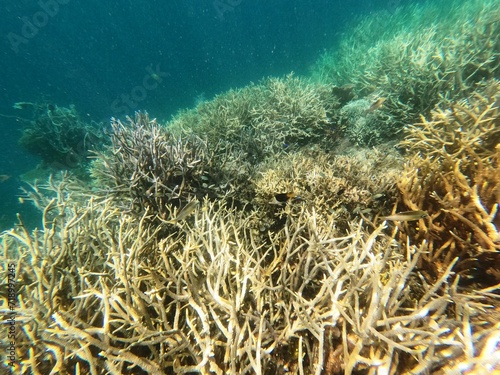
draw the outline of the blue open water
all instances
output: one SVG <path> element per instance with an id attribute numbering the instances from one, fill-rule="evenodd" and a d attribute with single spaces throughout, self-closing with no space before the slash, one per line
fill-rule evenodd
<path id="1" fill-rule="evenodd" d="M 0 0 L 0 129 L 0 174 L 12 176 L 0 185 L 0 229 L 8 228 L 15 222 L 15 212 L 22 212 L 30 226 L 38 225 L 28 207 L 18 202 L 20 175 L 35 167 L 38 161 L 17 146 L 23 125 L 13 117 L 22 114 L 11 107 L 16 101 L 51 102 L 60 106 L 74 105 L 84 119 L 107 122 L 111 116 L 120 117 L 138 110 L 146 110 L 154 117 L 167 121 L 179 109 L 193 106 L 197 99 L 211 97 L 230 88 L 241 87 L 267 76 L 277 76 L 289 73 L 306 74 L 317 58 L 327 49 L 332 47 L 353 20 L 359 16 L 383 9 L 390 12 L 408 0 L 192 0 L 177 1 L 157 0 L 87 0 Z"/>

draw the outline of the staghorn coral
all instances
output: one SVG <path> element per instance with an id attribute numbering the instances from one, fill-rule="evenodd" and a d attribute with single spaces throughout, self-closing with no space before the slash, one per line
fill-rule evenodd
<path id="1" fill-rule="evenodd" d="M 433 106 L 467 97 L 484 80 L 500 77 L 498 58 L 500 47 L 498 40 L 500 12 L 497 1 L 469 0 L 450 3 L 446 1 L 430 2 L 401 7 L 392 14 L 381 12 L 366 17 L 343 38 L 333 52 L 327 53 L 319 59 L 312 73 L 318 82 L 340 86 L 350 84 L 359 98 L 374 94 L 387 98 L 385 105 L 380 111 L 382 116 L 391 120 L 375 122 L 364 130 L 390 135 L 393 129 L 402 129 L 406 124 L 417 122 L 420 114 L 428 115 Z"/>
<path id="2" fill-rule="evenodd" d="M 388 147 L 380 147 L 380 149 L 354 151 L 344 155 L 333 155 L 317 150 L 303 150 L 294 154 L 269 160 L 260 165 L 254 182 L 256 195 L 255 204 L 259 209 L 259 225 L 262 231 L 282 222 L 287 215 L 294 215 L 304 205 L 316 212 L 319 217 L 325 218 L 334 215 L 339 236 L 349 229 L 349 222 L 357 220 L 364 215 L 369 218 L 389 207 L 395 202 L 395 184 L 402 165 L 395 150 Z M 288 203 L 276 201 L 275 196 L 282 193 L 290 193 L 295 196 Z"/>
<path id="3" fill-rule="evenodd" d="M 51 104 L 44 105 L 29 103 L 17 103 L 14 108 L 32 108 L 34 118 L 23 131 L 19 144 L 31 153 L 41 158 L 44 163 L 56 170 L 81 167 L 86 161 L 89 149 L 97 147 L 103 141 L 103 135 L 98 127 L 94 124 L 87 124 L 80 117 L 73 105 L 68 108 L 56 106 Z"/>
<path id="4" fill-rule="evenodd" d="M 393 119 L 388 110 L 384 108 L 374 111 L 369 111 L 370 105 L 374 102 L 366 99 L 360 99 L 351 101 L 340 109 L 337 116 L 339 125 L 344 136 L 356 145 L 367 145 L 371 146 L 385 142 L 390 140 L 397 136 L 400 130 L 400 125 Z"/>
<path id="5" fill-rule="evenodd" d="M 394 182 L 400 167 L 393 149 L 382 147 L 339 155 L 318 150 L 340 150 L 338 125 L 356 103 L 365 115 L 370 103 L 364 99 L 356 102 L 351 88 L 311 83 L 292 76 L 270 79 L 244 89 L 232 91 L 178 115 L 166 128 L 140 113 L 126 122 L 112 121 L 111 145 L 95 156 L 90 187 L 65 174 L 24 191 L 42 212 L 42 228 L 29 233 L 20 216 L 18 226 L 2 234 L 0 245 L 0 270 L 13 260 L 17 265 L 19 335 L 17 339 L 18 372 L 28 374 L 185 374 L 378 374 L 437 374 L 461 372 L 478 375 L 500 370 L 498 347 L 500 340 L 497 257 L 499 184 L 498 84 L 477 81 L 496 66 L 487 57 L 494 46 L 485 45 L 484 56 L 474 55 L 473 62 L 486 58 L 488 63 L 468 72 L 465 80 L 455 75 L 456 83 L 482 88 L 469 99 L 434 113 L 434 118 L 409 128 L 405 144 L 412 156 L 399 180 L 400 207 L 428 210 L 430 219 L 402 225 L 376 224 L 377 214 L 393 203 Z M 386 107 L 371 115 L 388 124 L 399 97 L 388 95 Z M 362 127 L 341 130 L 359 143 L 370 143 L 382 133 L 364 134 Z M 174 222 L 167 221 L 195 198 L 190 217 Z M 276 205 L 276 194 L 292 192 L 301 198 Z M 422 59 L 422 74 L 426 73 L 428 44 L 411 56 Z M 491 22 L 477 42 L 489 41 L 497 25 Z M 421 97 L 402 105 L 411 108 L 429 104 Z M 437 89 L 432 86 L 410 86 L 420 94 Z M 0 293 L 0 312 L 8 314 L 6 297 Z M 492 278 L 486 283 L 476 276 L 481 272 Z M 476 284 L 471 288 L 461 283 L 466 277 Z M 393 58 L 394 44 L 385 51 Z"/>
<path id="6" fill-rule="evenodd" d="M 298 146 L 319 141 L 330 127 L 329 113 L 335 105 L 335 99 L 325 93 L 326 88 L 321 85 L 315 85 L 302 78 L 295 77 L 291 74 L 283 78 L 269 78 L 239 90 L 232 90 L 216 97 L 210 101 L 199 104 L 195 109 L 181 112 L 168 124 L 170 130 L 175 133 L 193 133 L 207 138 L 208 143 L 215 144 L 221 141 L 225 144 L 231 144 L 243 152 L 245 159 L 254 165 L 268 157 L 286 151 L 296 150 Z"/>
<path id="7" fill-rule="evenodd" d="M 429 252 L 423 258 L 436 276 L 456 257 L 460 257 L 456 268 L 463 271 L 465 277 L 492 284 L 500 282 L 500 271 L 498 267 L 500 259 L 500 216 L 498 212 L 500 199 L 500 123 L 498 102 L 500 97 L 500 86 L 497 81 L 492 81 L 482 90 L 475 93 L 467 100 L 459 101 L 446 110 L 436 108 L 430 121 L 422 117 L 422 122 L 409 127 L 403 144 L 413 156 L 406 166 L 402 177 L 398 185 L 404 205 L 410 209 L 422 209 L 427 211 L 431 217 L 420 222 L 420 231 L 411 233 L 412 241 L 419 242 L 426 241 L 429 245 Z"/>
<path id="8" fill-rule="evenodd" d="M 247 226 L 250 217 L 243 212 L 207 200 L 195 210 L 193 220 L 180 223 L 179 232 L 165 237 L 159 236 L 158 227 L 149 225 L 146 214 L 140 220 L 113 207 L 110 199 L 92 198 L 83 205 L 77 192 L 67 194 L 74 182 L 66 175 L 59 183 L 53 182 L 45 187 L 55 195 L 44 209 L 43 228 L 30 234 L 22 224 L 3 234 L 0 250 L 2 267 L 16 258 L 20 288 L 18 318 L 23 327 L 18 341 L 19 373 L 162 374 L 166 373 L 279 374 L 430 373 L 451 367 L 489 371 L 499 365 L 500 359 L 489 355 L 498 341 L 498 328 L 490 305 L 497 297 L 491 289 L 463 292 L 456 283 L 449 283 L 453 262 L 435 283 L 427 284 L 415 269 L 419 259 L 428 250 L 425 245 L 403 247 L 394 240 L 398 234 L 397 228 L 386 234 L 383 225 L 368 231 L 362 223 L 354 224 L 347 235 L 335 237 L 334 218 L 324 220 L 305 208 L 289 219 L 283 229 L 269 234 L 271 241 L 266 245 L 257 240 Z M 6 300 L 2 297 L 0 311 L 6 313 Z"/>
<path id="9" fill-rule="evenodd" d="M 213 199 L 231 193 L 232 185 L 238 187 L 238 182 L 244 178 L 243 174 L 251 168 L 240 160 L 240 154 L 229 146 L 223 148 L 220 143 L 208 144 L 200 138 L 194 135 L 177 137 L 143 113 L 137 113 L 135 119 L 129 118 L 126 124 L 114 118 L 112 122 L 111 145 L 97 156 L 90 173 L 95 178 L 95 185 L 101 194 L 113 196 L 116 203 L 121 209 L 128 210 L 141 216 L 147 211 L 152 218 L 157 217 L 164 220 L 172 218 L 172 211 L 184 205 L 195 197 L 200 200 L 207 196 Z M 245 200 L 245 185 L 241 185 L 236 194 L 233 190 L 231 195 L 236 199 Z"/>
<path id="10" fill-rule="evenodd" d="M 18 301 L 19 305 L 18 312 L 23 329 L 18 339 L 20 364 L 20 373 L 73 373 L 80 370 L 96 374 L 98 369 L 103 369 L 102 360 L 94 357 L 96 349 L 107 352 L 110 357 L 117 355 L 129 364 L 138 364 L 150 370 L 155 366 L 148 366 L 149 361 L 141 358 L 132 353 L 120 353 L 109 345 L 110 340 L 107 336 L 101 344 L 96 336 L 105 332 L 91 329 L 98 322 L 102 322 L 103 317 L 110 318 L 100 308 L 100 299 L 82 298 L 81 294 L 88 289 L 99 287 L 101 277 L 114 282 L 115 273 L 110 273 L 110 262 L 116 261 L 116 255 L 125 245 L 133 242 L 135 246 L 140 246 L 143 238 L 134 236 L 145 228 L 131 220 L 126 224 L 119 209 L 110 207 L 109 199 L 98 202 L 92 199 L 82 206 L 74 191 L 69 197 L 66 186 L 72 183 L 66 175 L 58 184 L 54 182 L 44 187 L 56 196 L 43 208 L 42 229 L 34 231 L 32 235 L 28 233 L 21 220 L 18 229 L 9 232 L 3 237 L 2 259 L 19 259 L 18 266 L 20 281 Z M 69 333 L 85 341 L 85 343 L 68 340 Z M 116 233 L 124 240 L 117 242 Z M 36 197 L 42 193 L 37 189 Z M 62 325 L 67 332 L 61 331 Z"/>

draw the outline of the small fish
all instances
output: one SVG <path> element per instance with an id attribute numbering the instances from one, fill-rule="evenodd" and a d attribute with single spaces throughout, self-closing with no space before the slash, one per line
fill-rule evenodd
<path id="1" fill-rule="evenodd" d="M 33 103 L 27 102 L 18 102 L 13 105 L 14 110 L 15 109 L 23 109 L 33 107 L 37 106 Z"/>
<path id="2" fill-rule="evenodd" d="M 171 224 L 177 224 L 181 221 L 188 217 L 189 215 L 193 213 L 198 204 L 198 200 L 194 199 L 188 203 L 182 208 L 174 219 L 164 222 Z"/>
<path id="3" fill-rule="evenodd" d="M 279 202 L 285 202 L 291 199 L 293 199 L 298 196 L 294 193 L 292 192 L 288 192 L 286 193 L 281 193 L 275 194 L 275 199 Z"/>
<path id="4" fill-rule="evenodd" d="M 366 111 L 367 113 L 372 112 L 378 109 L 383 105 L 386 100 L 386 98 L 385 97 L 381 97 L 376 100 L 376 101 L 372 103 L 368 109 Z"/>
<path id="5" fill-rule="evenodd" d="M 160 83 L 162 82 L 162 78 L 157 74 L 153 72 L 150 76 L 156 81 Z"/>
<path id="6" fill-rule="evenodd" d="M 296 194 L 292 192 L 288 192 L 286 193 L 281 193 L 275 194 L 273 198 L 269 203 L 269 204 L 278 205 L 282 205 L 287 202 L 290 201 L 295 201 L 302 200 L 302 198 Z"/>
<path id="7" fill-rule="evenodd" d="M 11 177 L 8 175 L 3 174 L 1 175 L 0 176 L 0 182 L 4 182 L 8 180 Z"/>
<path id="8" fill-rule="evenodd" d="M 415 210 L 417 211 L 408 211 L 397 213 L 394 214 L 389 216 L 383 217 L 384 220 L 397 221 L 413 221 L 422 219 L 428 216 L 428 215 L 425 211 L 419 210 Z"/>

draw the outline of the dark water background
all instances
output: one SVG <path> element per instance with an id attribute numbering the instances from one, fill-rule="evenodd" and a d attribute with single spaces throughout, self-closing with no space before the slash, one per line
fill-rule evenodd
<path id="1" fill-rule="evenodd" d="M 322 53 L 333 46 L 356 17 L 383 9 L 390 12 L 408 0 L 189 0 L 170 1 L 166 0 L 48 0 L 44 1 L 0 0 L 0 115 L 0 173 L 13 176 L 0 185 L 0 231 L 13 225 L 16 212 L 22 212 L 30 226 L 38 225 L 26 204 L 19 204 L 17 197 L 21 183 L 18 176 L 36 166 L 38 160 L 19 149 L 17 144 L 23 125 L 12 116 L 24 115 L 11 107 L 17 101 L 50 102 L 63 107 L 73 103 L 84 119 L 107 122 L 111 116 L 120 117 L 138 110 L 146 110 L 154 117 L 167 121 L 179 108 L 192 107 L 198 98 L 209 98 L 230 88 L 241 87 L 267 76 L 280 76 L 293 71 L 299 74 L 307 74 L 311 66 Z M 155 80 L 143 80 L 155 71 Z"/>

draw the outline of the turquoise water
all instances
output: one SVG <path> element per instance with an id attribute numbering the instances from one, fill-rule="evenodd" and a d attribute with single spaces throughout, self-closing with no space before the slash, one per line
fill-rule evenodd
<path id="1" fill-rule="evenodd" d="M 30 208 L 18 203 L 20 175 L 34 168 L 40 161 L 17 146 L 23 126 L 15 117 L 29 117 L 29 113 L 13 109 L 12 104 L 21 101 L 51 103 L 66 107 L 73 103 L 84 120 L 107 123 L 112 116 L 122 117 L 137 110 L 147 110 L 153 116 L 166 121 L 181 108 L 191 107 L 199 100 L 207 99 L 230 88 L 245 86 L 266 76 L 279 76 L 293 71 L 298 74 L 307 74 L 311 66 L 324 51 L 332 47 L 352 21 L 359 16 L 384 9 L 389 12 L 408 1 L 284 1 L 217 0 L 170 2 L 157 0 L 147 1 L 96 1 L 78 2 L 74 0 L 20 1 L 10 0 L 0 4 L 0 72 L 0 129 L 3 134 L 1 141 L 0 174 L 10 175 L 10 179 L 0 184 L 0 230 L 12 226 L 16 212 L 22 212 L 30 226 L 37 225 L 30 218 Z"/>

